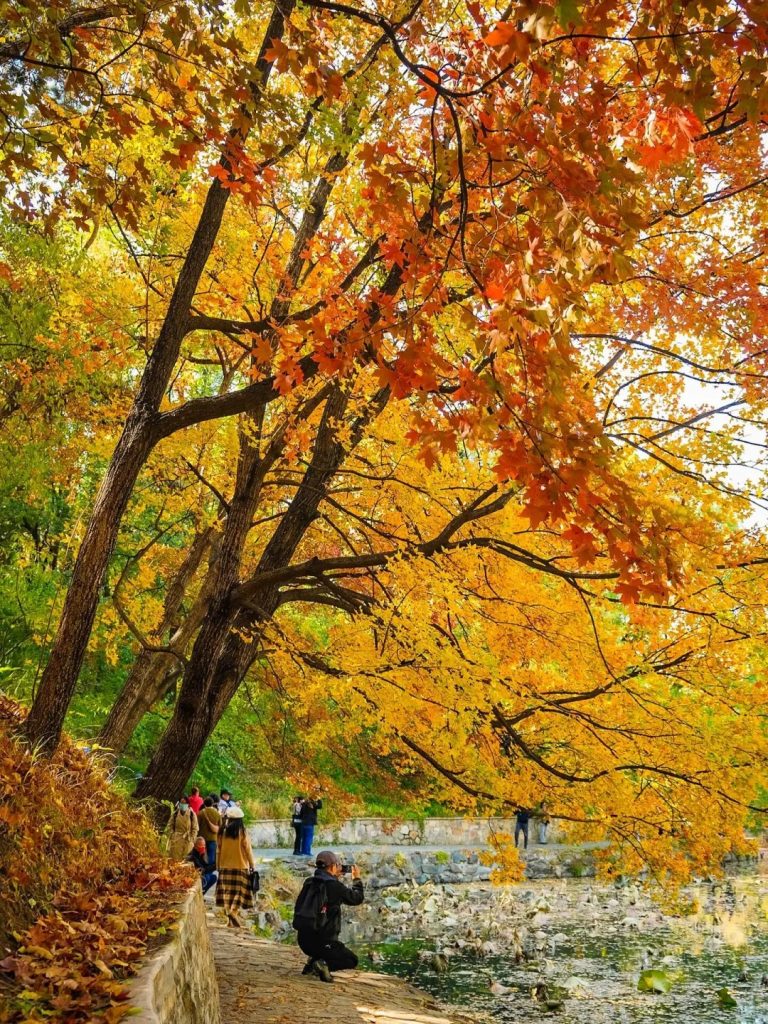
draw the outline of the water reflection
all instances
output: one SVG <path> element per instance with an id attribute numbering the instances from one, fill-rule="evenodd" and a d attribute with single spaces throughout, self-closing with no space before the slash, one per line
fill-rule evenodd
<path id="1" fill-rule="evenodd" d="M 684 917 L 665 913 L 638 886 L 606 887 L 579 880 L 557 881 L 506 889 L 479 886 L 434 898 L 401 893 L 406 909 L 400 913 L 391 897 L 391 907 L 372 907 L 351 938 L 367 952 L 374 968 L 409 978 L 439 998 L 479 1009 L 502 1021 L 553 1013 L 565 1024 L 649 1024 L 653 1022 L 683 1024 L 768 1024 L 768 879 L 754 876 L 701 884 L 686 891 L 684 902 L 695 911 Z M 637 992 L 639 974 L 646 969 L 660 970 L 673 983 L 669 993 L 656 995 Z M 438 974 L 433 963 L 435 950 L 447 954 L 448 970 Z M 722 1009 L 718 991 L 724 989 L 736 1000 L 736 1008 Z"/>

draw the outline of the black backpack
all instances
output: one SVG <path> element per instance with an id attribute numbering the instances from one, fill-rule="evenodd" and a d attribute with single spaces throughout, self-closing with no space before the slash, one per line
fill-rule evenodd
<path id="1" fill-rule="evenodd" d="M 321 932 L 327 923 L 328 909 L 327 890 L 324 880 L 312 878 L 305 883 L 296 901 L 292 925 L 295 930 Z"/>

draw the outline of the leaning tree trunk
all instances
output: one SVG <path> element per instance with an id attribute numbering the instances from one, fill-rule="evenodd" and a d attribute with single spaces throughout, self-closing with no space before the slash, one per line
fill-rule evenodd
<path id="1" fill-rule="evenodd" d="M 258 500 L 257 467 L 263 477 L 267 461 L 253 465 L 250 480 L 242 461 L 250 453 L 247 446 L 238 470 L 238 477 L 223 539 L 218 595 L 195 642 L 173 715 L 149 765 L 134 794 L 137 799 L 176 800 L 183 790 L 209 737 L 258 651 L 258 637 L 242 638 L 243 629 L 255 623 L 257 630 L 271 620 L 280 602 L 279 586 L 269 585 L 260 590 L 251 610 L 233 608 L 231 593 L 236 583 L 247 529 Z M 337 384 L 326 402 L 311 463 L 287 511 L 280 521 L 259 559 L 259 573 L 287 566 L 316 514 L 328 483 L 344 458 L 344 448 L 336 437 L 336 425 L 346 410 L 349 395 Z"/>
<path id="2" fill-rule="evenodd" d="M 165 695 L 174 678 L 181 674 L 182 657 L 204 617 L 210 594 L 205 582 L 190 612 L 178 623 L 179 615 L 188 584 L 198 567 L 211 540 L 212 529 L 208 528 L 195 539 L 167 594 L 162 621 L 153 635 L 160 640 L 167 631 L 176 627 L 168 642 L 168 646 L 178 653 L 178 658 L 166 652 L 145 648 L 139 652 L 130 672 L 98 735 L 98 743 L 116 756 L 123 751 L 144 714 Z"/>
<path id="3" fill-rule="evenodd" d="M 182 795 L 205 745 L 258 653 L 258 642 L 246 643 L 237 632 L 232 631 L 215 665 L 215 671 L 210 680 L 208 699 L 200 702 L 190 702 L 179 697 L 173 716 L 145 774 L 139 783 L 134 795 L 138 799 L 175 801 Z M 277 606 L 278 598 L 276 590 L 273 607 Z M 248 621 L 243 617 L 241 626 L 246 627 Z"/>
<path id="4" fill-rule="evenodd" d="M 196 751 L 195 760 L 215 725 L 212 702 L 208 698 L 216 681 L 236 671 L 236 664 L 224 659 L 225 649 L 237 611 L 230 608 L 229 595 L 237 579 L 243 551 L 259 499 L 264 476 L 271 463 L 262 457 L 249 429 L 240 431 L 240 449 L 234 494 L 230 502 L 211 582 L 212 598 L 186 667 L 175 710 L 151 762 L 135 793 L 137 798 L 160 797 L 182 791 L 188 775 L 182 775 L 188 757 L 179 750 L 185 745 Z"/>
<path id="5" fill-rule="evenodd" d="M 139 474 L 157 439 L 154 426 L 187 329 L 188 316 L 201 276 L 218 234 L 231 191 L 215 179 L 209 188 L 205 203 L 175 286 L 161 330 L 144 370 L 137 394 L 100 489 L 76 561 L 52 650 L 24 728 L 29 741 L 47 751 L 57 746 L 86 651 L 98 605 L 101 588 L 123 516 Z M 272 65 L 265 57 L 269 46 L 283 34 L 285 18 L 295 0 L 276 0 L 257 62 L 260 77 L 251 85 L 254 98 L 266 86 Z M 244 142 L 249 129 L 245 126 L 235 130 L 240 142 Z"/>

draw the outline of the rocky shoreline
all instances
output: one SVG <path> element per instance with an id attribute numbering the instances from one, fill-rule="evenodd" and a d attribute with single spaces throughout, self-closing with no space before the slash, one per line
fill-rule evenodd
<path id="1" fill-rule="evenodd" d="M 426 850 L 417 848 L 389 849 L 368 847 L 348 851 L 348 856 L 360 866 L 368 889 L 374 891 L 405 885 L 445 885 L 490 882 L 494 868 L 487 849 Z M 526 879 L 530 881 L 552 878 L 572 878 L 594 877 L 596 873 L 595 851 L 606 844 L 592 844 L 584 847 L 558 846 L 536 846 L 530 850 L 525 861 Z M 294 857 L 287 851 L 272 852 L 262 862 L 267 872 L 274 863 L 303 878 L 307 871 L 307 859 Z"/>

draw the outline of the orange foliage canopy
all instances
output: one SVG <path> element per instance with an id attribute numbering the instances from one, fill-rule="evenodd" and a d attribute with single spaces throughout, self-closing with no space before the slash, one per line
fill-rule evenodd
<path id="1" fill-rule="evenodd" d="M 35 4 L 17 6 L 2 52 L 19 71 L 5 98 L 15 114 L 5 171 L 18 212 L 49 225 L 70 214 L 89 231 L 90 252 L 119 269 L 124 302 L 103 270 L 77 282 L 90 296 L 88 331 L 103 334 L 105 360 L 131 351 L 133 400 L 75 565 L 56 643 L 30 715 L 32 738 L 54 745 L 74 687 L 121 520 L 140 472 L 168 461 L 186 468 L 210 495 L 203 526 L 217 535 L 200 618 L 171 724 L 141 785 L 181 792 L 197 755 L 237 684 L 296 603 L 331 606 L 365 623 L 365 640 L 348 635 L 313 668 L 333 679 L 355 679 L 355 723 L 379 730 L 383 757 L 396 741 L 429 763 L 469 798 L 535 799 L 550 779 L 563 813 L 657 849 L 656 861 L 684 874 L 683 836 L 700 864 L 719 858 L 724 846 L 701 842 L 708 825 L 695 796 L 704 779 L 721 821 L 753 800 L 755 763 L 766 763 L 762 726 L 761 589 L 762 533 L 748 517 L 764 496 L 759 471 L 735 482 L 730 465 L 764 446 L 767 323 L 764 125 L 768 108 L 765 4 L 697 0 L 682 7 L 649 0 L 495 4 L 485 2 L 357 5 L 325 0 L 254 5 L 237 0 L 230 6 L 118 4 L 76 16 L 60 5 L 42 20 Z M 538 636 L 542 646 L 513 659 L 517 631 Z M 515 752 L 514 789 L 498 752 L 501 739 Z M 394 693 L 380 676 L 396 646 Z M 743 843 L 740 820 L 732 820 L 723 843 Z M 745 750 L 732 758 L 728 732 L 745 736 Z M 674 763 L 684 738 L 687 757 L 682 780 Z M 505 625 L 506 605 L 531 606 Z M 238 434 L 216 421 L 238 415 Z M 408 576 L 417 558 L 426 583 Z M 401 604 L 411 618 L 391 628 Z M 579 631 L 561 629 L 560 610 Z M 636 816 L 621 809 L 637 797 Z"/>
<path id="2" fill-rule="evenodd" d="M 644 330 L 710 331 L 739 314 L 748 286 L 753 318 L 732 340 L 731 361 L 758 359 L 766 313 L 755 266 L 743 270 L 762 243 L 759 224 L 739 223 L 739 257 L 722 260 L 704 293 L 689 279 L 701 276 L 702 236 L 685 261 L 663 241 L 680 220 L 765 184 L 759 137 L 767 105 L 765 5 L 698 0 L 680 11 L 663 3 L 521 2 L 501 12 L 489 3 L 368 7 L 327 0 L 312 0 L 300 11 L 285 0 L 279 37 L 261 39 L 271 7 L 131 3 L 127 1 L 90 10 L 54 3 L 41 19 L 39 4 L 11 4 L 2 52 L 11 67 L 2 99 L 15 117 L 4 141 L 7 197 L 22 215 L 52 223 L 67 210 L 82 227 L 113 217 L 125 232 L 143 227 L 159 166 L 171 171 L 166 192 L 175 194 L 179 173 L 208 173 L 251 217 L 286 206 L 293 183 L 319 175 L 313 199 L 322 217 L 289 267 L 278 233 L 260 257 L 275 300 L 250 320 L 239 311 L 256 300 L 227 287 L 228 274 L 197 305 L 187 330 L 224 332 L 253 339 L 254 360 L 283 395 L 314 373 L 343 377 L 361 362 L 373 363 L 395 397 L 417 396 L 422 407 L 411 434 L 429 463 L 456 441 L 493 447 L 498 479 L 518 481 L 526 491 L 529 520 L 572 523 L 574 548 L 599 542 L 620 566 L 628 596 L 661 591 L 676 579 L 674 553 L 616 471 L 621 452 L 605 430 L 582 374 L 601 371 L 587 338 L 612 338 L 627 346 Z M 460 302 L 466 339 L 448 346 L 437 315 Z M 670 288 L 687 300 L 683 317 L 667 294 Z M 325 204 L 329 187 L 348 195 Z M 372 266 L 380 279 L 362 289 Z M 228 411 L 223 401 L 205 417 Z M 299 283 L 297 267 L 312 268 Z"/>

